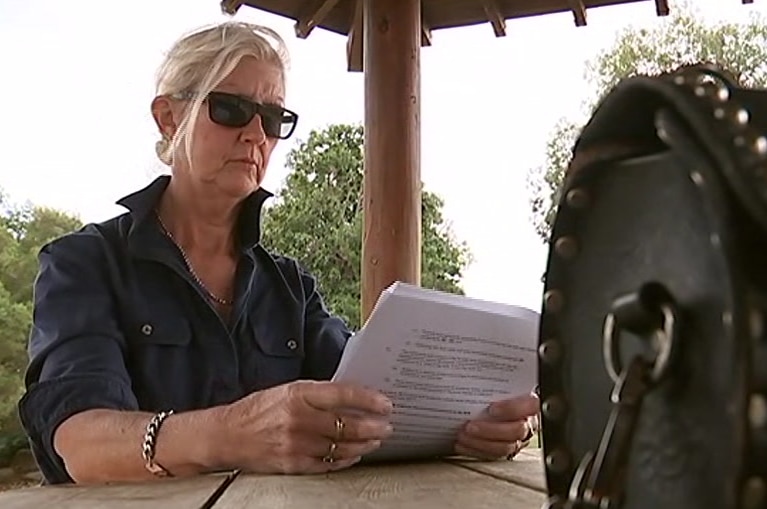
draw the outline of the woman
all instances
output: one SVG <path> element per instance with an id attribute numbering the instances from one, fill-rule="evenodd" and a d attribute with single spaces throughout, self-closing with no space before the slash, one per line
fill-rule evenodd
<path id="1" fill-rule="evenodd" d="M 378 447 L 392 431 L 388 418 L 392 405 L 383 394 L 361 387 L 329 382 L 350 333 L 344 323 L 327 312 L 313 277 L 294 260 L 269 254 L 259 244 L 260 211 L 269 193 L 260 187 L 277 141 L 292 136 L 298 115 L 285 108 L 286 54 L 282 40 L 268 28 L 241 23 L 227 23 L 184 37 L 173 46 L 160 70 L 151 111 L 159 131 L 158 156 L 172 172 L 119 201 L 129 212 L 100 224 L 93 224 L 44 246 L 40 254 L 26 393 L 18 406 L 36 458 L 48 483 L 125 481 L 233 469 L 269 473 L 317 473 L 347 468 Z M 472 423 L 458 435 L 455 452 L 480 457 L 501 457 L 514 453 L 531 433 L 524 420 L 538 410 L 537 398 L 527 397 L 492 404 L 489 419 Z M 340 409 L 361 410 L 353 415 L 341 414 Z"/>

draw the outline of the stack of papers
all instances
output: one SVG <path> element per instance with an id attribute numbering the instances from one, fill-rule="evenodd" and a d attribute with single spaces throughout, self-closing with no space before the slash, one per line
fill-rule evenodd
<path id="1" fill-rule="evenodd" d="M 426 289 L 397 281 L 382 293 L 364 327 L 349 339 L 333 380 L 358 384 L 381 391 L 393 401 L 394 409 L 391 420 L 395 432 L 379 449 L 363 458 L 363 462 L 452 456 L 457 432 L 464 423 L 483 414 L 491 402 L 531 393 L 537 382 L 537 362 L 536 355 L 539 313 L 529 309 Z"/>

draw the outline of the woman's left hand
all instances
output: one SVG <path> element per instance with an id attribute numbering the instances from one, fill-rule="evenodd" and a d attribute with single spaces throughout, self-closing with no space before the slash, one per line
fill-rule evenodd
<path id="1" fill-rule="evenodd" d="M 454 447 L 456 454 L 483 459 L 494 459 L 507 458 L 517 453 L 525 441 L 529 441 L 534 432 L 528 424 L 528 418 L 537 415 L 540 407 L 539 400 L 534 394 L 494 402 L 482 416 L 474 420 L 468 421 L 460 430 Z"/>

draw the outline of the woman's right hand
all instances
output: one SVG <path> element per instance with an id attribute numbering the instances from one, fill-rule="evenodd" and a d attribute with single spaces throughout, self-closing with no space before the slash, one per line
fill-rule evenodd
<path id="1" fill-rule="evenodd" d="M 389 418 L 392 408 L 391 402 L 380 392 L 346 383 L 306 381 L 296 381 L 251 394 L 223 408 L 220 417 L 225 431 L 217 440 L 225 442 L 217 446 L 220 463 L 226 467 L 261 473 L 318 473 L 342 469 L 357 463 L 362 456 L 376 450 L 392 431 Z M 333 462 L 323 460 L 329 453 L 334 442 Z M 344 423 L 339 437 L 337 422 L 339 416 Z"/>

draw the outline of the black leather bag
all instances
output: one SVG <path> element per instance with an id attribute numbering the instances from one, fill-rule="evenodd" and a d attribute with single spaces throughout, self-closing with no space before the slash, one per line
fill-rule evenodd
<path id="1" fill-rule="evenodd" d="M 742 88 L 718 68 L 700 65 L 655 77 L 641 76 L 623 80 L 602 99 L 577 141 L 561 194 L 551 236 L 539 337 L 539 366 L 543 451 L 550 508 L 703 509 L 767 508 L 767 349 L 765 319 L 767 300 L 767 91 Z"/>

